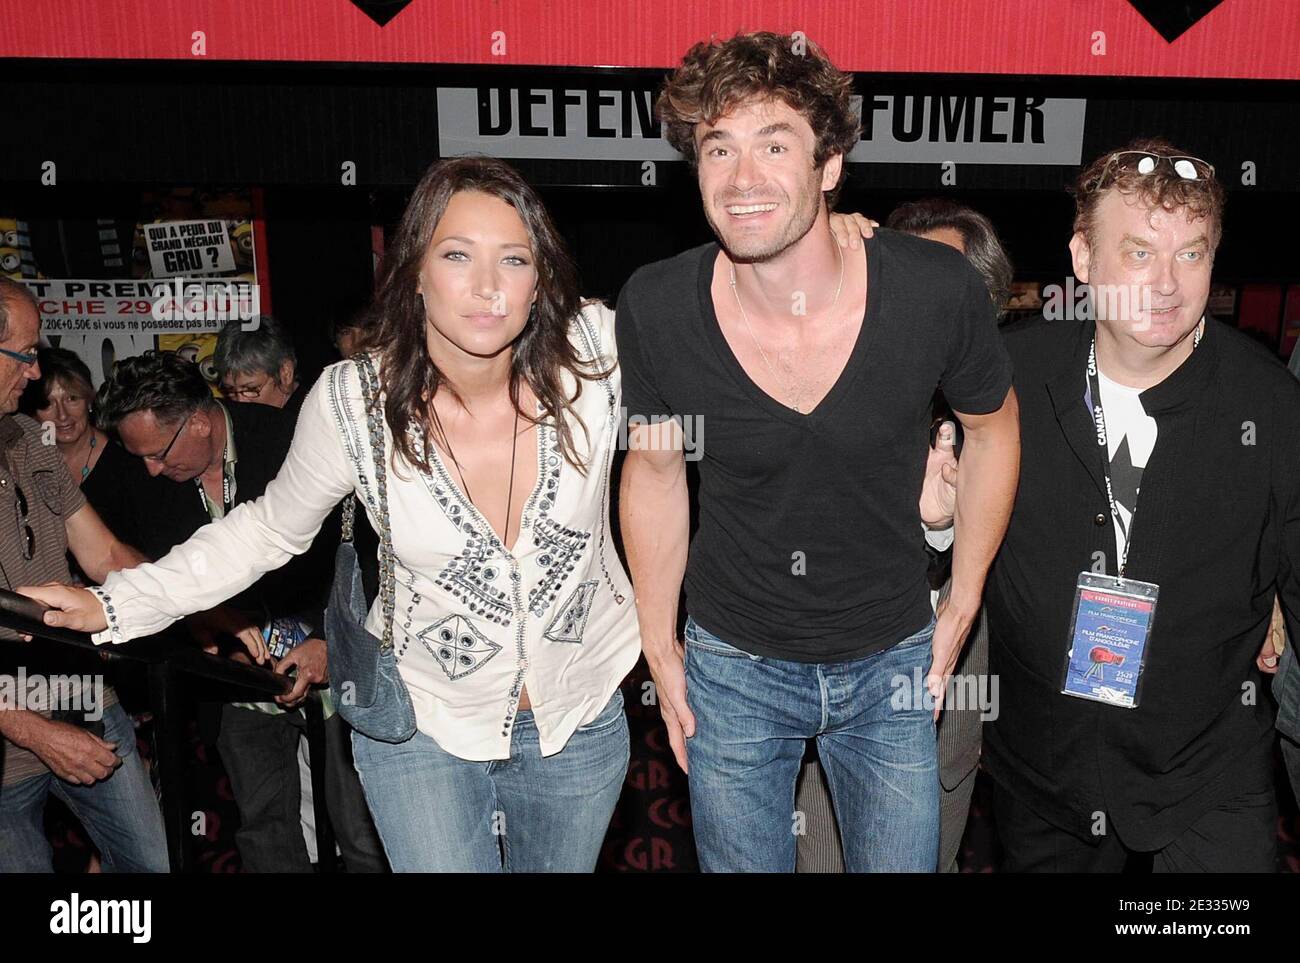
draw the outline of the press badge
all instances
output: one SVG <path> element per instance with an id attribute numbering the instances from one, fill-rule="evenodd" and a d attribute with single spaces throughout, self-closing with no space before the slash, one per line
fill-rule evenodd
<path id="1" fill-rule="evenodd" d="M 1078 577 L 1070 632 L 1071 646 L 1067 656 L 1062 693 L 1126 708 L 1135 708 L 1139 704 L 1146 649 L 1154 619 L 1159 588 L 1156 584 L 1085 572 Z"/>

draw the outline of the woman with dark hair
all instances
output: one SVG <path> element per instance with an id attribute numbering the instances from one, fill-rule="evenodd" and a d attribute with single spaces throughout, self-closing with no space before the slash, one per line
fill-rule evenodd
<path id="1" fill-rule="evenodd" d="M 354 734 L 355 761 L 391 865 L 397 871 L 591 871 L 628 768 L 629 742 L 619 685 L 640 654 L 631 586 L 614 549 L 608 522 L 608 481 L 620 414 L 611 310 L 579 298 L 575 271 L 559 235 L 536 194 L 509 165 L 484 157 L 437 162 L 418 184 L 385 260 L 378 293 L 379 322 L 366 334 L 357 358 L 330 366 L 305 400 L 290 454 L 261 499 L 239 506 L 155 563 L 115 574 L 94 597 L 39 592 L 85 628 L 105 629 L 96 640 L 122 641 L 157 631 L 186 613 L 208 608 L 305 549 L 335 503 L 355 492 L 383 543 L 380 596 L 365 625 L 376 637 L 391 637 L 400 678 L 414 708 L 416 734 L 398 744 Z M 333 682 L 347 699 L 347 679 Z"/>
<path id="2" fill-rule="evenodd" d="M 364 303 L 348 305 L 336 314 L 331 325 L 331 342 L 341 358 L 348 360 L 358 351 L 358 346 L 364 333 L 373 323 L 377 323 L 376 306 L 368 296 Z"/>
<path id="3" fill-rule="evenodd" d="M 120 539 L 130 544 L 135 543 L 126 512 L 119 497 L 123 489 L 134 484 L 145 474 L 138 460 L 125 451 L 113 438 L 94 424 L 94 391 L 90 369 L 74 352 L 63 348 L 43 347 L 37 351 L 42 376 L 28 384 L 20 400 L 19 410 L 53 431 L 54 442 L 86 498 L 112 532 Z"/>

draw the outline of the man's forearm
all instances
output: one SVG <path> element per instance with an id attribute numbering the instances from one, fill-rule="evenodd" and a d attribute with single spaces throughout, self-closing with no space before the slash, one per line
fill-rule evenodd
<path id="1" fill-rule="evenodd" d="M 109 572 L 133 567 L 152 560 L 132 546 L 117 539 L 113 544 L 110 550 L 108 564 L 108 571 L 103 574 L 105 578 Z"/>
<path id="2" fill-rule="evenodd" d="M 115 541 L 107 550 L 96 556 L 93 562 L 88 566 L 83 566 L 86 573 L 95 583 L 101 585 L 111 572 L 131 568 L 150 560 L 137 550 L 119 541 Z"/>
<path id="3" fill-rule="evenodd" d="M 68 545 L 81 568 L 93 582 L 101 584 L 111 572 L 134 567 L 150 560 L 133 547 L 123 542 L 112 533 L 88 502 L 67 519 L 66 526 Z"/>
<path id="4" fill-rule="evenodd" d="M 961 458 L 961 473 L 957 488 L 951 602 L 972 614 L 979 606 L 988 570 L 1006 533 L 1018 483 L 1020 448 L 1018 416 L 967 431 Z"/>
<path id="5" fill-rule="evenodd" d="M 19 746 L 26 747 L 30 740 L 32 725 L 38 725 L 42 717 L 30 710 L 5 707 L 0 707 L 0 736 Z"/>
<path id="6" fill-rule="evenodd" d="M 628 455 L 623 468 L 620 491 L 620 516 L 621 530 L 634 588 L 643 646 L 648 647 L 676 642 L 677 608 L 686 565 L 689 536 L 689 501 L 684 460 L 678 456 L 675 466 L 658 466 L 651 463 L 648 456 L 632 450 Z"/>

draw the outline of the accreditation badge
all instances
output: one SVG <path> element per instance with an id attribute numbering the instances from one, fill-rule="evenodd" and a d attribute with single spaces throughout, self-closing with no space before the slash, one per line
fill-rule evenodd
<path id="1" fill-rule="evenodd" d="M 267 622 L 263 628 L 262 633 L 271 656 L 277 660 L 285 657 L 291 651 L 310 637 L 310 628 L 306 623 L 295 617 L 276 617 Z"/>
<path id="2" fill-rule="evenodd" d="M 1139 704 L 1147 644 L 1153 627 L 1159 588 L 1156 584 L 1086 572 L 1078 576 L 1070 632 L 1071 641 L 1065 667 L 1062 694 L 1134 709 Z"/>

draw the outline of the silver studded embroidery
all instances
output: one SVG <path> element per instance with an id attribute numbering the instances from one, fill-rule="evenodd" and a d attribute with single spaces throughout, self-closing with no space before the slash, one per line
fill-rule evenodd
<path id="1" fill-rule="evenodd" d="M 536 552 L 534 562 L 542 571 L 528 594 L 528 609 L 536 618 L 544 616 L 558 595 L 565 581 L 577 567 L 585 552 L 591 533 L 562 526 L 548 515 L 557 501 L 560 484 L 562 459 L 558 432 L 549 424 L 538 425 L 539 443 L 542 447 L 541 473 L 538 484 L 537 517 L 532 526 L 531 539 Z"/>
<path id="2" fill-rule="evenodd" d="M 394 552 L 395 578 L 396 585 L 401 585 L 405 587 L 409 595 L 409 599 L 401 625 L 403 632 L 403 641 L 399 644 L 395 643 L 395 659 L 399 665 L 406 653 L 411 641 L 411 633 L 415 607 L 421 603 L 422 596 L 417 590 L 415 576 Z"/>
<path id="3" fill-rule="evenodd" d="M 559 593 L 564 583 L 577 567 L 582 558 L 592 533 L 564 527 L 548 517 L 540 517 L 533 529 L 532 542 L 538 549 L 534 562 L 543 569 L 541 577 L 529 592 L 529 610 L 534 616 L 541 617 L 547 612 Z"/>
<path id="4" fill-rule="evenodd" d="M 114 642 L 118 644 L 125 642 L 122 629 L 117 616 L 115 608 L 110 595 L 98 586 L 91 586 L 87 589 L 99 599 L 104 609 L 108 629 Z"/>
<path id="5" fill-rule="evenodd" d="M 580 644 L 590 612 L 592 602 L 599 584 L 597 580 L 591 579 L 578 585 L 545 631 L 544 636 L 551 641 Z"/>
<path id="6" fill-rule="evenodd" d="M 352 463 L 367 503 L 371 509 L 377 511 L 375 498 L 369 483 L 370 446 L 362 442 L 358 427 L 365 422 L 354 412 L 353 397 L 356 392 L 348 390 L 347 375 L 350 370 L 357 370 L 358 366 L 350 367 L 343 363 L 330 368 L 329 394 L 332 414 L 344 446 L 345 452 Z"/>
<path id="7" fill-rule="evenodd" d="M 537 512 L 544 517 L 553 509 L 559 493 L 562 458 L 558 432 L 549 424 L 538 425 L 538 431 L 543 449 L 541 464 L 541 476 L 538 483 L 538 493 Z"/>
<path id="8" fill-rule="evenodd" d="M 476 523 L 476 517 L 467 507 L 461 492 L 453 486 L 443 470 L 440 461 L 434 457 L 429 462 L 436 470 L 436 475 L 422 471 L 416 472 L 441 510 L 454 527 L 464 534 L 466 541 L 459 556 L 452 558 L 435 579 L 435 584 L 467 607 L 471 613 L 503 626 L 510 626 L 512 607 L 506 586 L 506 565 L 503 546 L 493 532 L 484 533 Z M 425 443 L 422 431 L 413 427 L 410 438 L 417 455 L 424 456 Z"/>
<path id="9" fill-rule="evenodd" d="M 455 681 L 475 672 L 489 661 L 501 650 L 502 646 L 488 639 L 468 618 L 457 615 L 447 616 L 418 633 L 419 638 L 442 668 L 450 680 Z"/>
<path id="10" fill-rule="evenodd" d="M 601 509 L 596 550 L 604 583 L 619 606 L 624 603 L 625 597 L 615 583 L 606 561 L 607 534 L 606 521 L 609 510 L 609 492 L 608 487 L 615 447 L 611 445 L 607 449 L 601 477 Z M 574 322 L 586 344 L 588 359 L 603 359 L 599 333 L 583 314 L 579 314 Z M 606 394 L 607 406 L 607 425 L 612 437 L 616 434 L 618 418 L 616 391 L 607 376 L 598 381 Z"/>
<path id="11" fill-rule="evenodd" d="M 436 578 L 436 584 L 466 606 L 471 613 L 507 627 L 510 623 L 512 607 L 507 593 L 508 567 L 492 546 L 471 527 L 466 544 L 460 556 L 453 558 Z"/>
<path id="12" fill-rule="evenodd" d="M 478 534 L 496 550 L 501 550 L 500 542 L 490 528 L 481 528 L 476 522 L 476 513 L 471 510 L 471 506 L 462 493 L 451 481 L 436 450 L 428 451 L 428 462 L 433 472 L 417 470 L 417 474 L 444 514 L 454 527 L 468 535 Z M 423 430 L 413 425 L 407 432 L 414 451 L 418 458 L 425 459 L 426 447 Z"/>

